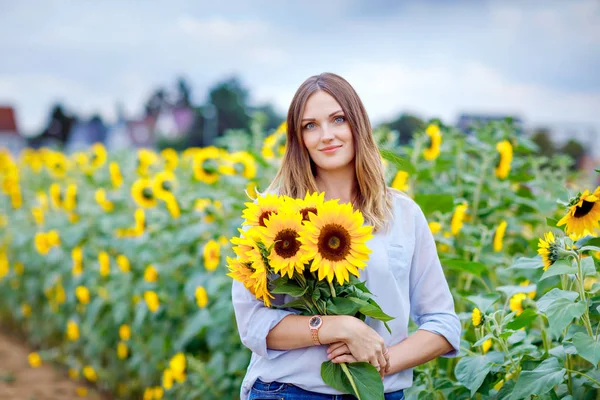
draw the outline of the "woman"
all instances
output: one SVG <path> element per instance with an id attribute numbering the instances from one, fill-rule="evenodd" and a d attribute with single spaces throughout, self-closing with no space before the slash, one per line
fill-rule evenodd
<path id="1" fill-rule="evenodd" d="M 325 73 L 308 78 L 298 89 L 291 103 L 287 118 L 287 149 L 280 169 L 268 191 L 303 198 L 306 192 L 325 192 L 325 199 L 340 199 L 340 203 L 350 202 L 363 213 L 366 222 L 374 227 L 374 237 L 368 243 L 372 253 L 367 267 L 360 275 L 385 313 L 394 317 L 390 323 L 391 335 L 381 322 L 367 318 L 366 322 L 350 316 L 302 316 L 292 311 L 267 308 L 237 281 L 233 282 L 232 297 L 241 340 L 253 353 L 241 391 L 241 399 L 335 399 L 348 398 L 324 383 L 320 375 L 321 364 L 329 359 L 335 362 L 369 362 L 377 368 L 382 376 L 386 399 L 404 399 L 403 389 L 412 386 L 412 368 L 439 356 L 455 357 L 459 350 L 461 325 L 454 309 L 454 303 L 437 254 L 434 240 L 422 211 L 412 199 L 386 186 L 379 152 L 373 138 L 369 120 L 361 100 L 348 82 L 336 74 Z M 420 328 L 407 338 L 409 315 Z"/>

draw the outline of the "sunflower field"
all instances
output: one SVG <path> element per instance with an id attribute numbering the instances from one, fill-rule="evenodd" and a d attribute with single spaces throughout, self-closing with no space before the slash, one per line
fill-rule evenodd
<path id="1" fill-rule="evenodd" d="M 0 151 L 0 321 L 23 334 L 37 351 L 30 355 L 31 368 L 50 362 L 63 366 L 72 379 L 90 382 L 119 399 L 235 399 L 251 355 L 241 344 L 235 325 L 226 258 L 234 256 L 229 239 L 238 233 L 246 203 L 269 184 L 285 151 L 285 125 L 266 136 L 257 121 L 248 132 L 231 131 L 213 147 L 157 151 L 146 149 L 109 155 L 101 144 L 70 154 L 47 148 L 26 150 L 17 157 Z M 373 132 L 382 152 L 388 184 L 407 193 L 419 204 L 428 218 L 463 327 L 460 358 L 438 358 L 415 369 L 414 385 L 405 392 L 409 398 L 454 399 L 518 399 L 525 398 L 572 399 L 597 398 L 600 387 L 599 361 L 600 289 L 596 270 L 600 262 L 600 190 L 570 171 L 571 160 L 560 155 L 550 159 L 535 156 L 536 146 L 507 122 L 487 124 L 467 135 L 436 120 L 416 135 L 410 147 L 396 146 L 396 133 L 381 128 Z"/>

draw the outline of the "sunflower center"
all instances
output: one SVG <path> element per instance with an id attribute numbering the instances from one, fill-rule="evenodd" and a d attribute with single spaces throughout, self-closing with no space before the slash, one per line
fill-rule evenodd
<path id="1" fill-rule="evenodd" d="M 171 191 L 171 190 L 173 186 L 171 182 L 169 181 L 163 181 L 161 185 L 161 188 L 166 191 Z"/>
<path id="2" fill-rule="evenodd" d="M 205 160 L 202 164 L 202 168 L 206 173 L 211 174 L 217 173 L 218 169 L 218 165 L 216 160 L 212 159 L 207 159 L 209 160 Z"/>
<path id="3" fill-rule="evenodd" d="M 311 207 L 309 208 L 305 208 L 300 211 L 300 212 L 302 215 L 302 220 L 304 221 L 308 221 L 309 219 L 309 213 L 313 212 L 311 213 L 317 214 L 317 210 L 315 207 Z"/>
<path id="4" fill-rule="evenodd" d="M 262 212 L 258 219 L 258 222 L 260 226 L 266 227 L 266 225 L 264 221 L 267 219 L 269 219 L 270 215 L 275 211 L 273 210 L 266 210 Z"/>
<path id="5" fill-rule="evenodd" d="M 291 229 L 284 229 L 277 234 L 275 238 L 275 244 L 274 248 L 276 253 L 283 258 L 289 258 L 294 257 L 300 248 L 300 244 L 298 240 L 297 241 L 298 234 L 295 230 Z"/>
<path id="6" fill-rule="evenodd" d="M 582 203 L 581 207 L 576 207 L 574 215 L 575 218 L 580 218 L 586 216 L 592 209 L 595 203 L 593 202 L 589 202 L 584 200 Z"/>
<path id="7" fill-rule="evenodd" d="M 323 227 L 319 236 L 318 243 L 318 248 L 321 255 L 325 258 L 331 261 L 341 261 L 346 257 L 350 250 L 351 238 L 347 230 L 342 226 L 338 224 L 328 224 Z"/>
<path id="8" fill-rule="evenodd" d="M 237 174 L 241 174 L 245 172 L 245 167 L 243 163 L 239 162 L 233 165 L 234 169 Z"/>
<path id="9" fill-rule="evenodd" d="M 144 198 L 149 200 L 153 199 L 153 194 L 151 189 L 147 187 L 142 190 L 142 193 L 141 193 Z"/>

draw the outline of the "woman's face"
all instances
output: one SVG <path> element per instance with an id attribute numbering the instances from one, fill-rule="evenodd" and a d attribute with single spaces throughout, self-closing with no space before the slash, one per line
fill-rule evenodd
<path id="1" fill-rule="evenodd" d="M 320 90 L 311 95 L 307 101 L 302 118 L 302 138 L 311 158 L 316 165 L 318 169 L 329 170 L 336 170 L 354 166 L 353 162 L 355 155 L 352 132 L 340 105 L 332 96 L 325 92 Z"/>

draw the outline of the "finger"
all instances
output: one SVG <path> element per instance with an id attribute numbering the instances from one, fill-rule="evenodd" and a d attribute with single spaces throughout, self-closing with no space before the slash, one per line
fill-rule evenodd
<path id="1" fill-rule="evenodd" d="M 381 367 L 381 370 L 385 370 L 385 369 L 387 366 L 388 362 L 382 351 L 382 352 L 377 354 L 378 358 L 378 363 Z"/>
<path id="2" fill-rule="evenodd" d="M 336 342 L 332 344 L 328 347 L 328 353 L 330 353 L 334 351 L 334 350 L 340 348 L 338 347 L 346 346 L 346 343 L 342 342 Z"/>
<path id="3" fill-rule="evenodd" d="M 341 355 L 346 354 L 352 354 L 347 346 L 342 346 L 340 347 L 339 347 L 330 353 L 328 356 L 329 359 L 332 359 Z"/>
<path id="4" fill-rule="evenodd" d="M 340 356 L 339 356 L 331 360 L 334 363 L 352 363 L 357 362 L 356 358 L 351 355 L 347 354 L 345 354 Z"/>

